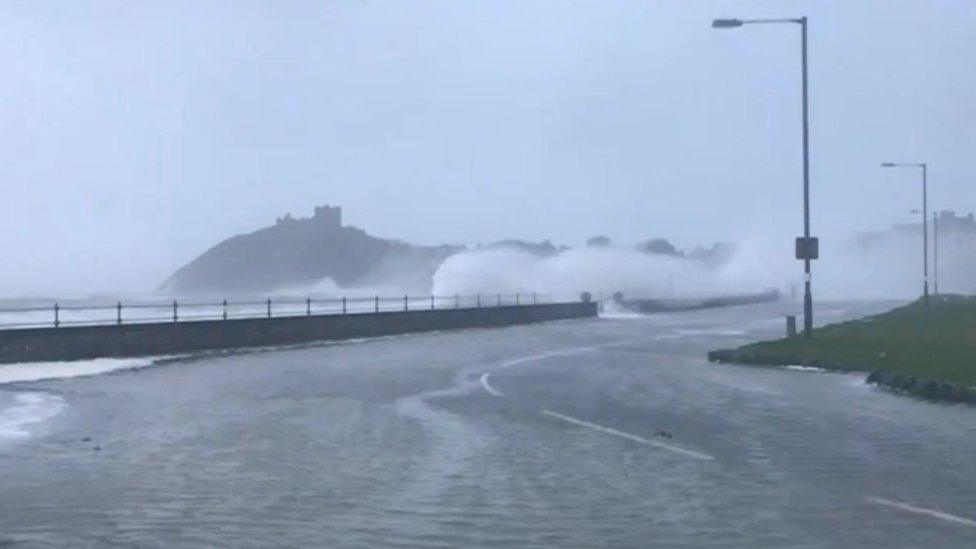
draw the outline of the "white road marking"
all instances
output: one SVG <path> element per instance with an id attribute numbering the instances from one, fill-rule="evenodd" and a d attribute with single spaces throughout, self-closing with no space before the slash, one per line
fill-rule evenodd
<path id="1" fill-rule="evenodd" d="M 509 360 L 500 364 L 499 368 L 507 368 L 516 365 L 541 360 L 552 357 L 562 356 L 566 356 L 588 352 L 603 348 L 621 345 L 639 340 L 635 337 L 634 339 L 620 340 L 613 342 L 583 347 L 577 347 L 543 353 Z"/>
<path id="2" fill-rule="evenodd" d="M 483 373 L 479 379 L 480 385 L 489 393 L 497 397 L 503 397 L 503 395 L 492 387 L 489 383 L 488 380 L 490 373 Z"/>
<path id="3" fill-rule="evenodd" d="M 873 496 L 868 496 L 866 500 L 876 504 L 893 508 L 908 512 L 932 517 L 941 520 L 971 527 L 976 527 L 976 520 L 958 516 L 936 510 L 923 508 L 904 503 Z"/>
<path id="4" fill-rule="evenodd" d="M 713 456 L 684 448 L 647 439 L 643 437 L 578 419 L 548 410 L 542 410 L 543 414 L 580 426 L 593 429 L 620 437 L 643 444 L 653 446 L 698 459 L 705 460 L 715 460 Z"/>
<path id="5" fill-rule="evenodd" d="M 516 365 L 541 360 L 552 357 L 561 356 L 566 356 L 588 352 L 607 347 L 621 345 L 638 340 L 634 339 L 620 340 L 613 342 L 591 346 L 583 347 L 578 347 L 554 351 L 512 359 L 500 364 L 498 368 L 507 368 Z M 479 384 L 489 393 L 498 397 L 503 397 L 503 394 L 498 391 L 491 386 L 488 381 L 490 373 L 483 373 L 479 379 Z"/>
<path id="6" fill-rule="evenodd" d="M 640 436 L 581 420 L 548 410 L 542 410 L 543 414 L 580 426 L 589 428 L 624 438 L 638 443 L 656 447 L 697 459 L 708 460 L 715 460 L 713 456 L 645 438 Z M 516 365 L 557 356 L 565 356 L 583 353 L 603 348 L 629 343 L 637 340 L 636 338 L 597 345 L 584 347 L 579 347 L 544 353 L 513 359 L 501 364 L 499 368 L 506 368 Z M 484 390 L 498 398 L 504 395 L 489 384 L 490 373 L 485 372 L 480 376 L 479 383 Z"/>

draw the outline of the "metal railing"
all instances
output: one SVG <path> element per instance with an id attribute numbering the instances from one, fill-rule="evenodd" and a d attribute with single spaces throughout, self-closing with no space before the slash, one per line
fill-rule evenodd
<path id="1" fill-rule="evenodd" d="M 344 314 L 373 314 L 385 312 L 521 306 L 552 303 L 552 298 L 549 294 L 527 293 L 514 294 L 428 295 L 333 297 L 268 297 L 262 300 L 222 301 L 186 301 L 172 300 L 151 302 L 141 301 L 106 303 L 53 303 L 49 305 L 8 308 L 0 308 L 0 329 L 150 323 L 259 318 L 273 318 Z"/>

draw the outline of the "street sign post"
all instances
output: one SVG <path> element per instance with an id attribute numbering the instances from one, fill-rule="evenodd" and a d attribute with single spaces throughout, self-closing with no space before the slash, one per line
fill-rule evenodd
<path id="1" fill-rule="evenodd" d="M 796 240 L 795 249 L 796 259 L 801 260 L 815 260 L 819 258 L 819 239 L 816 237 L 797 237 Z"/>

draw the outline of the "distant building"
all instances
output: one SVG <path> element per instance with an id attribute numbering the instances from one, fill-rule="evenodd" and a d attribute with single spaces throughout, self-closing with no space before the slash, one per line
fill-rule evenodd
<path id="1" fill-rule="evenodd" d="M 312 218 L 307 218 L 295 219 L 290 213 L 286 213 L 283 217 L 276 218 L 276 225 L 283 225 L 295 223 L 302 221 L 310 221 L 328 228 L 338 229 L 342 227 L 342 207 L 325 205 L 319 207 L 315 207 Z"/>
<path id="2" fill-rule="evenodd" d="M 937 213 L 938 227 L 940 234 L 958 233 L 961 234 L 976 234 L 976 220 L 973 213 L 970 213 L 965 216 L 957 216 L 954 210 L 942 210 Z M 893 232 L 903 234 L 920 234 L 922 225 L 919 221 L 918 223 L 909 223 L 897 224 L 893 226 Z M 931 220 L 929 220 L 930 230 L 934 230 Z"/>
<path id="3" fill-rule="evenodd" d="M 920 238 L 923 225 L 920 221 L 913 223 L 905 223 L 897 224 L 887 231 L 873 231 L 860 234 L 855 237 L 855 243 L 865 249 L 890 243 L 894 237 L 903 237 Z M 961 217 L 952 210 L 941 210 L 936 214 L 938 234 L 943 236 L 956 235 L 968 235 L 976 238 L 976 219 L 973 212 Z M 930 238 L 932 237 L 936 228 L 930 218 L 928 225 Z"/>
<path id="4" fill-rule="evenodd" d="M 957 216 L 953 210 L 943 210 L 938 213 L 937 219 L 938 221 L 938 229 L 940 233 L 976 233 L 976 220 L 973 213 L 969 213 L 965 217 Z"/>

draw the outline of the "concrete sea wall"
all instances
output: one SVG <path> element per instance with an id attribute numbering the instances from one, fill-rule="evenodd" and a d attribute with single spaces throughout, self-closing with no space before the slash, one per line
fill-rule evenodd
<path id="1" fill-rule="evenodd" d="M 555 320 L 591 317 L 597 316 L 597 304 L 593 302 L 566 303 L 355 314 L 340 314 L 223 320 L 183 321 L 177 322 L 22 329 L 0 331 L 0 363 L 73 360 L 103 357 L 122 357 L 180 353 L 205 350 L 292 344 L 451 329 L 505 326 Z"/>

